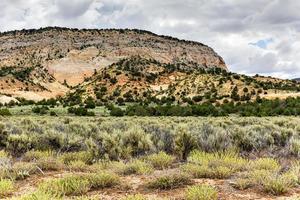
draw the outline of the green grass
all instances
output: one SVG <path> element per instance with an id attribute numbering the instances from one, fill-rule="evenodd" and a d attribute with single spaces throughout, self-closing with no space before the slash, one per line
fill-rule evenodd
<path id="1" fill-rule="evenodd" d="M 218 198 L 218 194 L 215 188 L 212 187 L 208 185 L 194 185 L 196 186 L 191 186 L 187 188 L 186 192 L 185 197 L 186 200 L 217 200 Z"/>
<path id="2" fill-rule="evenodd" d="M 0 197 L 4 197 L 12 193 L 14 189 L 14 185 L 13 181 L 6 179 L 0 179 Z"/>
<path id="3" fill-rule="evenodd" d="M 139 160 L 134 160 L 124 165 L 123 169 L 121 169 L 120 173 L 124 175 L 128 175 L 135 174 L 139 175 L 150 174 L 153 172 L 153 167 L 149 164 L 143 161 Z"/>
<path id="4" fill-rule="evenodd" d="M 101 189 L 109 187 L 112 187 L 120 183 L 119 178 L 117 175 L 110 173 L 100 172 L 102 173 L 97 173 L 78 175 L 71 175 L 61 178 L 55 178 L 48 180 L 44 182 L 39 185 L 39 191 L 48 194 L 55 196 L 61 197 L 66 196 L 82 195 L 86 194 L 89 190 L 94 189 Z"/>
<path id="5" fill-rule="evenodd" d="M 223 152 L 215 153 L 207 153 L 199 151 L 193 151 L 188 158 L 188 164 L 182 166 L 182 170 L 187 173 L 191 173 L 195 178 L 206 178 L 225 179 L 240 171 L 246 170 L 249 161 L 238 156 L 238 154 L 232 151 Z"/>
<path id="6" fill-rule="evenodd" d="M 158 152 L 160 153 L 150 155 L 146 157 L 146 161 L 148 161 L 154 168 L 159 169 L 164 169 L 169 168 L 175 159 L 174 157 L 169 155 L 164 152 Z"/>
<path id="7" fill-rule="evenodd" d="M 134 195 L 129 195 L 121 199 L 122 200 L 147 200 L 147 198 L 142 195 L 138 194 Z"/>
<path id="8" fill-rule="evenodd" d="M 62 198 L 60 197 L 55 196 L 51 194 L 40 191 L 35 191 L 35 192 L 28 194 L 23 195 L 18 197 L 13 197 L 12 200 L 62 200 Z"/>
<path id="9" fill-rule="evenodd" d="M 60 197 L 72 195 L 82 195 L 88 192 L 90 188 L 90 185 L 88 180 L 83 178 L 82 176 L 76 175 L 72 175 L 63 178 L 51 179 L 46 181 L 39 185 L 39 190 L 45 193 L 50 194 L 54 196 L 60 196 Z"/>
<path id="10" fill-rule="evenodd" d="M 155 178 L 154 180 L 150 181 L 147 185 L 149 188 L 154 189 L 166 190 L 173 189 L 186 186 L 186 185 L 190 185 L 192 182 L 191 178 L 188 176 L 184 174 L 173 174 L 171 175 L 167 175 Z"/>
<path id="11" fill-rule="evenodd" d="M 90 174 L 86 176 L 87 179 L 91 188 L 94 189 L 101 189 L 109 187 L 112 187 L 119 184 L 120 182 L 120 180 L 118 176 L 112 173 L 100 172 L 101 173 Z"/>

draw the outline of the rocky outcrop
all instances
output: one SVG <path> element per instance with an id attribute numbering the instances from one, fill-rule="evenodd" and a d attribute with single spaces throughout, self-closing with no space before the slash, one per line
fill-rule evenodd
<path id="1" fill-rule="evenodd" d="M 7 94 L 34 92 L 43 94 L 47 93 L 46 97 L 48 98 L 54 95 L 62 94 L 68 91 L 67 86 L 75 86 L 83 82 L 95 72 L 127 58 L 138 56 L 150 60 L 155 60 L 160 63 L 176 65 L 186 69 L 194 68 L 195 69 L 221 68 L 227 70 L 224 60 L 211 48 L 201 43 L 176 39 L 171 37 L 157 35 L 150 32 L 138 30 L 84 30 L 61 28 L 53 28 L 34 30 L 26 30 L 6 32 L 0 34 L 0 70 L 4 68 L 13 68 L 17 73 L 27 68 L 32 69 L 23 76 L 15 76 L 11 74 L 0 73 L 0 80 L 1 86 Z M 11 83 L 18 82 L 17 86 Z M 52 91 L 54 87 L 56 91 Z"/>

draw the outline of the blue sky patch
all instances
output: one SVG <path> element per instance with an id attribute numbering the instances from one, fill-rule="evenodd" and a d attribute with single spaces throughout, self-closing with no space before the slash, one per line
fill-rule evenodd
<path id="1" fill-rule="evenodd" d="M 273 42 L 273 38 L 268 38 L 270 39 L 266 39 L 260 40 L 254 43 L 249 43 L 249 45 L 257 46 L 258 47 L 263 49 L 267 49 L 268 44 L 272 43 Z"/>

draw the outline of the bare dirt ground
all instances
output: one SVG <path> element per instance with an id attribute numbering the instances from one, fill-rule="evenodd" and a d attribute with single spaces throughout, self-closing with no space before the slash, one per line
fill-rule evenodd
<path id="1" fill-rule="evenodd" d="M 85 196 L 93 197 L 94 198 L 104 200 L 116 200 L 121 199 L 127 196 L 127 195 L 140 194 L 144 195 L 147 199 L 152 200 L 166 200 L 164 199 L 173 200 L 183 200 L 185 191 L 188 186 L 183 187 L 175 189 L 167 190 L 153 190 L 146 187 L 147 182 L 151 180 L 156 176 L 161 175 L 165 173 L 164 171 L 157 171 L 151 175 L 137 175 L 125 176 L 121 177 L 121 184 L 113 188 L 92 191 L 88 192 Z M 193 179 L 193 185 L 202 184 L 207 184 L 212 186 L 216 188 L 218 192 L 218 199 L 221 200 L 297 200 L 300 196 L 300 188 L 290 191 L 286 194 L 282 196 L 275 196 L 269 195 L 260 191 L 256 189 L 238 190 L 233 188 L 230 183 L 230 180 L 204 179 Z M 18 181 L 16 186 L 16 190 L 11 196 L 5 199 L 10 199 L 13 195 L 14 197 L 34 192 L 40 183 L 48 179 L 55 178 L 60 178 L 73 173 L 66 171 L 61 171 L 59 172 L 48 172 L 44 174 L 40 174 L 34 175 L 23 181 Z"/>

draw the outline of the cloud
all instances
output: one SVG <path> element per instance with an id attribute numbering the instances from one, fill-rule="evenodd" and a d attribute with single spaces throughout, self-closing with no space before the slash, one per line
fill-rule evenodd
<path id="1" fill-rule="evenodd" d="M 273 75 L 284 78 L 300 76 L 300 41 L 300 1 L 288 0 L 184 0 L 111 0 L 0 0 L 1 9 L 0 16 L 0 31 L 27 28 L 37 28 L 47 26 L 62 26 L 82 28 L 134 28 L 145 29 L 157 33 L 202 42 L 214 48 L 224 59 L 231 70 L 239 73 Z"/>

